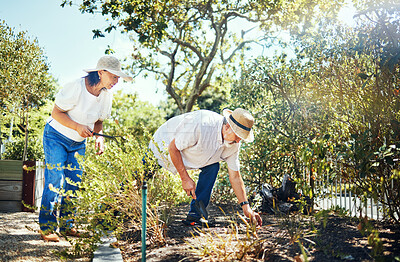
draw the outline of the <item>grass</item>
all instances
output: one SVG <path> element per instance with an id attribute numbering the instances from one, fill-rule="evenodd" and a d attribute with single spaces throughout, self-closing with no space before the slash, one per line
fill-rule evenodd
<path id="1" fill-rule="evenodd" d="M 198 228 L 194 230 L 197 235 L 193 234 L 193 239 L 191 243 L 188 242 L 189 245 L 196 254 L 202 257 L 206 257 L 216 261 L 230 261 L 243 260 L 246 256 L 258 257 L 262 257 L 265 249 L 264 245 L 265 240 L 258 238 L 255 225 L 248 223 L 246 219 L 238 213 L 238 215 L 243 224 L 239 224 L 233 220 L 230 220 L 230 226 L 222 232 L 208 231 L 205 229 Z"/>

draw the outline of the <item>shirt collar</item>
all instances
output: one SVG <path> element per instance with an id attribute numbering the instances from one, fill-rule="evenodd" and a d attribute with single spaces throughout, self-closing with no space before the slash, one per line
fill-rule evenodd
<path id="1" fill-rule="evenodd" d="M 223 118 L 218 125 L 217 131 L 218 130 L 219 130 L 218 133 L 217 140 L 222 146 L 223 142 L 222 131 L 223 122 Z"/>

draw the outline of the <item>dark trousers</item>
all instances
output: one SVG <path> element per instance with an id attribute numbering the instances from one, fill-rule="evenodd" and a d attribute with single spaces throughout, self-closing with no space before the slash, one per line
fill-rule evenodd
<path id="1" fill-rule="evenodd" d="M 198 201 L 202 201 L 207 208 L 211 197 L 212 190 L 214 185 L 220 168 L 220 164 L 218 162 L 199 169 L 201 170 L 198 181 L 196 187 L 195 193 Z M 200 218 L 201 216 L 197 211 L 195 205 L 195 200 L 191 200 L 189 215 L 196 218 Z"/>

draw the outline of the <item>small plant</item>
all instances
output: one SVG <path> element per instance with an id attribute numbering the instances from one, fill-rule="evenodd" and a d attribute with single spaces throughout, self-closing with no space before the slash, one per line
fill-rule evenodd
<path id="1" fill-rule="evenodd" d="M 243 223 L 244 227 L 236 222 L 232 219 L 230 219 L 230 225 L 227 231 L 222 232 L 224 233 L 209 232 L 205 229 L 195 229 L 195 232 L 198 236 L 193 235 L 195 243 L 188 243 L 197 255 L 210 258 L 213 261 L 223 261 L 242 260 L 249 256 L 259 257 L 265 253 L 264 240 L 258 238 L 256 231 L 256 225 L 248 222 L 246 218 L 245 218 L 238 213 L 239 217 Z M 240 232 L 244 232 L 245 237 L 240 237 Z"/>
<path id="2" fill-rule="evenodd" d="M 366 215 L 365 217 L 361 218 L 357 228 L 363 236 L 368 236 L 368 245 L 371 246 L 371 254 L 374 258 L 378 258 L 383 255 L 383 250 L 384 252 L 382 240 L 380 239 L 378 230 L 376 230 L 371 222 Z"/>
<path id="3" fill-rule="evenodd" d="M 308 257 L 305 251 L 305 247 L 304 249 L 302 242 L 301 244 L 301 241 L 298 241 L 298 244 L 300 248 L 303 258 L 303 260 L 300 256 L 296 256 L 295 259 L 296 262 L 306 262 L 310 261 L 308 259 Z"/>
<path id="4" fill-rule="evenodd" d="M 326 228 L 329 214 L 332 211 L 328 210 L 323 210 L 319 211 L 319 212 L 315 214 L 315 219 L 319 221 L 321 221 L 322 219 L 323 228 Z"/>

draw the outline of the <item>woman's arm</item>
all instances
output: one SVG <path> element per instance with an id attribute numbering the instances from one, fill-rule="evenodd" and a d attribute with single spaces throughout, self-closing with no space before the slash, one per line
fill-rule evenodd
<path id="1" fill-rule="evenodd" d="M 62 111 L 55 105 L 52 111 L 52 112 L 51 116 L 58 122 L 65 126 L 77 131 L 81 137 L 91 137 L 92 133 L 89 127 L 88 126 L 82 125 L 74 121 L 68 116 L 66 112 Z"/>

